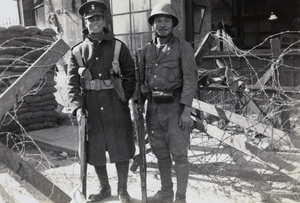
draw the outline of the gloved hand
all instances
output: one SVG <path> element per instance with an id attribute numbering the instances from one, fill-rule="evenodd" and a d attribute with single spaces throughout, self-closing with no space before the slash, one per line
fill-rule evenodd
<path id="1" fill-rule="evenodd" d="M 150 89 L 144 85 L 141 85 L 141 93 L 145 98 L 146 99 L 149 101 L 151 101 L 152 97 L 151 96 L 152 93 Z"/>
<path id="2" fill-rule="evenodd" d="M 76 110 L 76 114 L 77 122 L 80 123 L 80 118 L 82 114 L 82 110 L 83 109 L 79 108 Z"/>

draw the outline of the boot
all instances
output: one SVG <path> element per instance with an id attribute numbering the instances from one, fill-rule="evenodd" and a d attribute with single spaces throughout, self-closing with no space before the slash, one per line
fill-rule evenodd
<path id="1" fill-rule="evenodd" d="M 149 203 L 155 203 L 155 202 L 159 203 L 164 202 L 166 203 L 173 202 L 174 194 L 173 190 L 172 173 L 172 162 L 170 156 L 168 159 L 164 160 L 158 159 L 158 166 L 160 174 L 161 182 L 161 190 L 157 192 L 154 196 L 150 197 L 147 199 Z"/>
<path id="2" fill-rule="evenodd" d="M 177 180 L 177 185 L 176 198 L 175 202 L 178 203 L 184 203 L 186 202 L 185 197 L 186 199 L 186 193 L 188 181 L 189 175 L 189 163 L 184 163 L 186 164 L 180 164 L 175 165 L 176 176 Z"/>
<path id="3" fill-rule="evenodd" d="M 118 189 L 118 196 L 119 202 L 124 203 L 129 203 L 133 202 L 131 200 L 131 198 L 128 192 L 127 191 L 127 190 L 122 189 Z"/>
<path id="4" fill-rule="evenodd" d="M 127 191 L 127 183 L 129 167 L 129 161 L 122 161 L 124 162 L 120 162 L 116 163 L 117 172 L 118 176 L 118 189 L 117 194 L 118 192 L 118 198 L 121 203 L 131 203 L 131 198 Z"/>
<path id="5" fill-rule="evenodd" d="M 89 197 L 90 201 L 95 202 L 101 201 L 102 200 L 110 196 L 111 196 L 111 188 L 109 184 L 108 177 L 107 173 L 106 166 L 94 166 L 95 168 L 96 173 L 100 182 L 100 186 L 101 188 L 99 193 L 95 194 L 91 194 Z"/>
<path id="6" fill-rule="evenodd" d="M 174 203 L 186 203 L 186 196 L 181 194 L 176 193 L 176 198 Z"/>
<path id="7" fill-rule="evenodd" d="M 159 190 L 155 195 L 147 198 L 147 202 L 150 203 L 173 203 L 174 193 L 173 191 L 169 192 L 166 192 Z"/>

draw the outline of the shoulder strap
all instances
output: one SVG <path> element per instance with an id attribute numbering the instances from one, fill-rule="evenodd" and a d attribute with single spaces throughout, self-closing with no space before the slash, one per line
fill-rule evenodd
<path id="1" fill-rule="evenodd" d="M 114 53 L 114 57 L 113 61 L 116 62 L 118 62 L 120 53 L 121 46 L 121 42 L 117 40 L 116 40 Z"/>
<path id="2" fill-rule="evenodd" d="M 90 71 L 86 68 L 84 67 L 81 53 L 79 47 L 80 46 L 77 46 L 73 48 L 73 53 L 75 57 L 79 67 L 78 69 L 78 73 L 80 76 L 84 76 L 87 80 L 92 80 L 92 77 Z"/>
<path id="3" fill-rule="evenodd" d="M 73 53 L 79 66 L 79 67 L 83 67 L 84 65 L 83 64 L 82 57 L 80 51 L 79 46 L 77 46 L 73 48 Z"/>

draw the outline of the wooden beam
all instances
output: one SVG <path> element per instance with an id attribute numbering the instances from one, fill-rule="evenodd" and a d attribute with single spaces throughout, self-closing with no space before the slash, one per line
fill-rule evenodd
<path id="1" fill-rule="evenodd" d="M 245 104 L 251 108 L 255 113 L 259 115 L 260 118 L 261 116 L 262 118 L 263 114 L 259 108 L 255 103 L 249 96 L 245 95 L 243 95 L 240 99 L 243 104 Z M 219 68 L 224 68 L 224 66 L 227 70 L 228 68 L 227 64 L 224 63 L 217 59 L 216 60 L 216 64 L 217 64 Z M 227 84 L 229 79 L 227 77 Z M 232 87 L 227 87 L 230 88 Z"/>
<path id="2" fill-rule="evenodd" d="M 280 91 L 284 93 L 295 93 L 299 94 L 300 93 L 299 88 L 295 87 L 287 86 L 274 87 L 270 86 L 264 86 L 264 87 L 260 85 L 246 85 L 247 88 L 253 90 L 264 90 L 265 92 L 269 92 L 271 93 Z M 205 89 L 210 90 L 229 90 L 228 86 L 216 84 L 211 84 Z"/>
<path id="3" fill-rule="evenodd" d="M 0 102 L 1 106 L 0 111 L 0 118 L 2 118 L 13 106 L 16 103 L 40 80 L 49 69 L 55 65 L 60 58 L 62 58 L 69 49 L 69 46 L 61 39 L 59 39 L 38 59 L 3 93 L 0 96 Z"/>
<path id="4" fill-rule="evenodd" d="M 246 142 L 246 140 L 239 137 L 240 136 L 233 135 L 228 132 L 222 130 L 215 126 L 208 124 L 204 124 L 200 119 L 194 118 L 196 121 L 196 128 L 204 132 L 218 140 L 240 151 L 249 156 L 254 158 L 260 162 L 271 167 L 284 174 L 290 177 L 299 182 L 300 178 L 300 167 L 286 161 L 281 156 L 276 153 L 267 152 L 264 150 L 257 147 Z"/>
<path id="5" fill-rule="evenodd" d="M 261 134 L 265 135 L 274 139 L 278 141 L 282 141 L 289 145 L 292 145 L 291 141 L 287 133 L 275 128 L 272 126 L 263 124 L 250 118 L 245 117 L 241 115 L 236 114 L 232 112 L 224 110 L 213 105 L 204 102 L 199 100 L 194 99 L 192 105 L 192 107 L 196 109 L 213 115 L 225 120 L 239 125 L 245 128 L 248 128 Z"/>
<path id="6" fill-rule="evenodd" d="M 213 34 L 209 33 L 205 35 L 201 42 L 201 43 L 198 48 L 194 55 L 196 63 L 199 66 L 200 65 L 203 57 L 211 48 L 212 46 L 212 42 L 216 39 L 211 35 Z"/>
<path id="7" fill-rule="evenodd" d="M 264 74 L 255 84 L 256 85 L 264 86 L 273 76 L 274 79 L 275 71 L 277 68 L 276 61 L 278 57 L 279 57 L 281 53 L 280 46 L 280 42 L 279 38 L 275 38 L 270 40 L 272 55 L 272 62 L 271 66 Z"/>
<path id="8" fill-rule="evenodd" d="M 70 202 L 72 199 L 68 195 L 55 185 L 49 180 L 40 173 L 33 167 L 27 162 L 24 160 L 10 149 L 0 142 L 0 162 L 4 163 L 8 167 L 13 171 L 19 175 L 29 183 L 54 202 Z"/>

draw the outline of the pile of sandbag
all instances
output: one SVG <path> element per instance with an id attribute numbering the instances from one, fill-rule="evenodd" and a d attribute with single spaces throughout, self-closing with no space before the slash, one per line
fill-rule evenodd
<path id="1" fill-rule="evenodd" d="M 34 26 L 26 27 L 20 25 L 16 25 L 6 28 L 0 27 L 0 94 L 2 93 L 30 67 L 50 46 L 55 40 L 56 32 L 51 28 L 40 29 Z M 26 95 L 1 119 L 0 128 L 0 132 L 11 132 L 18 133 L 24 130 L 29 131 L 56 126 L 57 122 L 58 113 L 56 112 L 57 104 L 54 94 L 56 92 L 54 76 L 55 72 L 55 63 L 53 66 Z"/>

